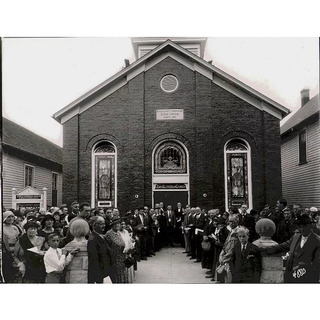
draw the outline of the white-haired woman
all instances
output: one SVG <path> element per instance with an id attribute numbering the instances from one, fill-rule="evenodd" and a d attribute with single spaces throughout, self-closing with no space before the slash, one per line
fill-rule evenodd
<path id="1" fill-rule="evenodd" d="M 75 219 L 70 226 L 70 232 L 74 239 L 65 246 L 64 249 L 69 252 L 78 251 L 73 256 L 71 263 L 67 266 L 66 271 L 66 283 L 88 283 L 88 261 L 87 242 L 86 236 L 89 232 L 89 226 L 87 222 L 83 219 Z"/>

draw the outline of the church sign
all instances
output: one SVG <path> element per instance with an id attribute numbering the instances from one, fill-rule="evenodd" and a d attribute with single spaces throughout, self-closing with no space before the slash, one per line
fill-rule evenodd
<path id="1" fill-rule="evenodd" d="M 182 109 L 160 109 L 156 110 L 156 120 L 184 120 L 184 110 Z"/>
<path id="2" fill-rule="evenodd" d="M 42 193 L 35 189 L 35 188 L 29 186 L 24 189 L 21 192 L 17 193 L 17 189 L 13 188 L 12 191 L 12 208 L 17 209 L 23 207 L 31 207 L 38 208 L 41 210 L 46 210 L 47 202 L 47 188 L 42 188 Z"/>

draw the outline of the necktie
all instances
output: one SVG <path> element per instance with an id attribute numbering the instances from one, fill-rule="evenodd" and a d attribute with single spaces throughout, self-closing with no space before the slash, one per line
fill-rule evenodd
<path id="1" fill-rule="evenodd" d="M 301 237 L 301 241 L 300 246 L 302 248 L 307 240 L 307 238 L 303 237 Z"/>
<path id="2" fill-rule="evenodd" d="M 56 251 L 59 261 L 61 258 L 61 256 L 57 248 Z"/>

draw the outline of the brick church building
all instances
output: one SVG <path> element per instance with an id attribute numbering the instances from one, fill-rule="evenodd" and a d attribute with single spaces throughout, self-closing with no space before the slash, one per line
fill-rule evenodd
<path id="1" fill-rule="evenodd" d="M 145 205 L 150 207 L 161 201 L 175 207 L 177 202 L 207 209 L 216 208 L 227 210 L 231 205 L 238 206 L 245 201 L 250 208 L 260 209 L 265 203 L 274 204 L 281 194 L 280 120 L 289 113 L 288 109 L 241 82 L 203 59 L 206 42 L 205 38 L 178 38 L 169 40 L 161 38 L 134 38 L 132 42 L 137 60 L 78 99 L 54 114 L 54 118 L 63 125 L 64 138 L 63 155 L 63 203 L 70 203 L 74 200 L 90 202 L 92 207 L 117 207 L 122 212 Z"/>

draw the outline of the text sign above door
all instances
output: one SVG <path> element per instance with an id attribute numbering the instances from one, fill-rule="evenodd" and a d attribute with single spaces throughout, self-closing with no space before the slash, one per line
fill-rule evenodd
<path id="1" fill-rule="evenodd" d="M 184 110 L 182 109 L 160 109 L 156 110 L 156 120 L 184 120 Z"/>

